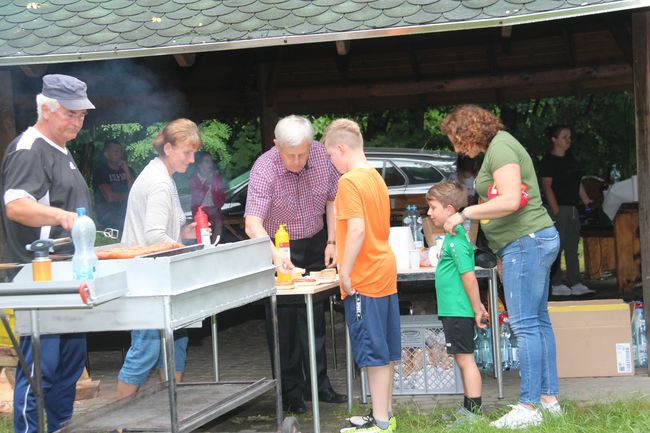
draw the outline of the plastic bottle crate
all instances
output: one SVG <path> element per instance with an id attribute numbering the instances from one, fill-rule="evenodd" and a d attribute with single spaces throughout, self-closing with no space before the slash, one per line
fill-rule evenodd
<path id="1" fill-rule="evenodd" d="M 447 354 L 445 340 L 441 322 L 436 315 L 417 315 L 415 316 L 401 316 L 401 362 L 395 365 L 393 394 L 398 395 L 433 394 L 463 394 L 463 387 L 460 371 L 452 356 Z"/>

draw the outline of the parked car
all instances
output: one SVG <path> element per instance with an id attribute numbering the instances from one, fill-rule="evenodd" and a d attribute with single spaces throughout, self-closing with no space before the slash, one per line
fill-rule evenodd
<path id="1" fill-rule="evenodd" d="M 431 186 L 445 180 L 456 178 L 456 163 L 457 155 L 452 152 L 426 151 L 417 149 L 383 148 L 366 148 L 365 152 L 369 162 L 383 177 L 388 187 L 391 200 L 392 224 L 399 224 L 402 213 L 407 204 L 416 204 L 422 213 L 426 213 L 426 202 L 423 196 Z M 222 208 L 224 220 L 224 240 L 236 240 L 245 238 L 243 219 L 245 208 L 249 175 L 248 171 L 228 181 L 226 188 L 226 201 Z"/>

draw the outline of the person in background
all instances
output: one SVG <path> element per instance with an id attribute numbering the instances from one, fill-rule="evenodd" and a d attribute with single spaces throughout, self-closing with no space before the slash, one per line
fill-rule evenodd
<path id="1" fill-rule="evenodd" d="M 449 138 L 456 152 L 472 157 L 486 153 L 476 179 L 476 191 L 483 203 L 470 206 L 448 217 L 443 227 L 446 232 L 453 235 L 458 225 L 466 219 L 479 220 L 492 250 L 496 252 L 502 263 L 502 278 L 511 327 L 519 345 L 521 379 L 519 403 L 512 406 L 511 410 L 490 425 L 499 428 L 519 429 L 542 424 L 542 413 L 552 416 L 562 415 L 562 409 L 558 400 L 559 388 L 557 372 L 555 339 L 547 308 L 550 268 L 559 251 L 559 235 L 543 204 L 531 157 L 521 144 L 507 132 L 500 119 L 485 109 L 472 105 L 463 105 L 452 110 L 441 123 L 441 130 Z M 537 408 L 541 401 L 541 411 Z"/>
<path id="2" fill-rule="evenodd" d="M 222 219 L 221 208 L 225 201 L 224 182 L 215 167 L 213 160 L 209 153 L 205 152 L 199 152 L 197 159 L 196 170 L 189 182 L 189 186 L 191 193 L 191 207 L 192 215 L 195 215 L 199 206 L 203 206 L 203 210 L 208 216 L 212 231 L 212 242 L 215 242 L 217 236 L 221 234 L 222 230 Z"/>
<path id="3" fill-rule="evenodd" d="M 488 314 L 480 299 L 478 283 L 475 273 L 474 249 L 462 224 L 456 226 L 454 235 L 446 234 L 436 269 L 435 285 L 438 309 L 438 315 L 441 319 L 447 347 L 447 353 L 453 356 L 460 369 L 464 391 L 463 405 L 455 413 L 455 425 L 476 420 L 481 413 L 482 400 L 481 395 L 482 384 L 481 375 L 474 358 L 474 326 L 485 329 Z M 437 227 L 443 227 L 449 217 L 465 207 L 467 200 L 465 188 L 457 182 L 442 182 L 431 187 L 425 196 L 429 206 L 428 214 Z"/>
<path id="4" fill-rule="evenodd" d="M 33 259 L 24 247 L 39 239 L 56 239 L 68 237 L 77 216 L 75 209 L 81 207 L 90 210 L 90 195 L 85 181 L 66 146 L 67 142 L 76 138 L 83 125 L 87 110 L 96 108 L 87 98 L 85 83 L 71 76 L 52 74 L 43 76 L 42 92 L 36 96 L 38 118 L 34 126 L 30 127 L 7 146 L 2 165 L 1 179 L 3 199 L 2 212 L 5 233 L 7 261 L 26 264 Z M 86 340 L 84 334 L 69 333 L 58 335 L 44 335 L 40 337 L 41 382 L 47 421 L 47 430 L 51 432 L 57 430 L 72 417 L 77 382 L 83 371 L 86 360 Z M 14 432 L 23 433 L 37 432 L 36 398 L 21 367 L 16 369 L 13 409 Z M 27 369 L 33 372 L 33 351 L 30 337 L 20 337 L 20 348 L 28 365 Z"/>
<path id="5" fill-rule="evenodd" d="M 122 145 L 115 141 L 106 141 L 103 152 L 105 160 L 105 164 L 98 167 L 95 172 L 93 178 L 96 217 L 101 226 L 107 228 L 115 228 L 121 232 L 123 228 L 129 190 L 133 184 L 135 176 L 132 169 L 128 165 L 125 159 Z"/>
<path id="6" fill-rule="evenodd" d="M 474 186 L 475 178 L 478 168 L 477 164 L 475 159 L 469 158 L 463 155 L 458 155 L 457 166 L 457 176 L 458 180 L 464 187 L 466 191 L 468 204 L 473 204 L 477 203 L 475 190 Z"/>
<path id="7" fill-rule="evenodd" d="M 150 245 L 162 242 L 180 243 L 184 239 L 195 239 L 195 223 L 186 224 L 186 218 L 181 206 L 175 183 L 172 177 L 174 173 L 184 173 L 190 164 L 194 163 L 194 153 L 203 145 L 197 125 L 190 120 L 181 118 L 168 123 L 152 144 L 159 156 L 150 161 L 135 181 L 129 195 L 122 242 L 127 245 Z M 146 381 L 149 371 L 156 365 L 161 369 L 160 350 L 161 343 L 159 330 L 133 330 L 131 334 L 131 344 L 119 373 L 116 394 L 118 399 L 134 394 Z M 175 332 L 174 355 L 177 383 L 183 379 L 188 339 L 186 332 Z"/>
<path id="8" fill-rule="evenodd" d="M 284 273 L 290 273 L 295 264 L 308 272 L 336 266 L 336 252 L 334 202 L 339 175 L 329 161 L 323 145 L 313 139 L 313 127 L 307 118 L 291 115 L 280 120 L 275 127 L 274 146 L 258 158 L 251 169 L 245 214 L 245 232 L 251 238 L 273 236 L 281 223 L 285 225 L 290 237 L 291 260 L 283 259 L 272 240 L 269 244 L 276 269 Z M 308 339 L 306 309 L 304 305 L 278 305 L 278 315 L 282 396 L 284 408 L 288 411 L 299 414 L 306 412 L 304 398 L 310 398 Z M 327 372 L 327 360 L 326 356 L 324 306 L 322 302 L 314 305 L 314 324 L 319 400 L 330 403 L 341 403 L 346 401 L 346 396 L 335 392 L 332 388 Z M 267 332 L 270 328 L 270 311 L 267 311 Z"/>
<path id="9" fill-rule="evenodd" d="M 555 271 L 551 276 L 552 294 L 557 296 L 580 295 L 595 292 L 583 284 L 580 276 L 578 256 L 578 248 L 581 228 L 577 206 L 581 200 L 586 206 L 592 203 L 583 186 L 581 180 L 582 175 L 580 166 L 570 151 L 571 143 L 571 129 L 565 125 L 554 125 L 546 128 L 546 135 L 550 143 L 549 151 L 542 160 L 540 168 L 540 173 L 544 195 L 550 214 L 554 221 L 560 236 L 560 253 L 564 252 L 568 285 L 562 284 L 562 271 L 559 265 L 560 255 L 558 255 Z"/>
<path id="10" fill-rule="evenodd" d="M 341 294 L 344 304 L 345 316 L 357 367 L 367 369 L 372 406 L 371 414 L 363 417 L 354 417 L 349 420 L 354 426 L 341 429 L 341 433 L 396 432 L 396 420 L 392 413 L 392 394 L 394 362 L 401 359 L 399 303 L 397 291 L 397 278 L 396 261 L 388 242 L 390 227 L 390 205 L 388 189 L 382 177 L 368 162 L 364 153 L 363 140 L 358 123 L 348 119 L 337 119 L 326 128 L 323 141 L 332 163 L 341 174 L 335 203 L 336 211 L 336 237 Z"/>

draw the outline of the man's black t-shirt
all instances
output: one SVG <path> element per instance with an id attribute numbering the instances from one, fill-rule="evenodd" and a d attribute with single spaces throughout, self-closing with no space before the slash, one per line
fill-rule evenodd
<path id="1" fill-rule="evenodd" d="M 562 157 L 557 156 L 549 153 L 545 155 L 540 166 L 540 178 L 548 177 L 552 178 L 552 188 L 559 206 L 575 206 L 579 205 L 579 188 L 581 180 L 582 172 L 578 163 L 569 151 Z"/>
<path id="2" fill-rule="evenodd" d="M 2 215 L 7 243 L 6 255 L 9 260 L 24 263 L 31 261 L 32 256 L 24 247 L 37 239 L 56 239 L 71 235 L 60 226 L 29 227 L 10 220 L 6 217 L 6 203 L 18 198 L 32 198 L 43 204 L 73 212 L 80 207 L 85 207 L 90 215 L 90 204 L 88 188 L 71 155 L 67 150 L 49 141 L 34 128 L 28 128 L 25 132 L 12 141 L 7 148 L 2 164 L 0 180 L 3 195 L 2 206 Z"/>
<path id="3" fill-rule="evenodd" d="M 96 212 L 99 215 L 104 212 L 116 209 L 120 209 L 124 207 L 124 202 L 126 202 L 126 197 L 123 201 L 117 202 L 107 202 L 104 197 L 99 188 L 100 185 L 107 184 L 109 185 L 113 193 L 117 193 L 128 194 L 129 190 L 126 172 L 122 168 L 115 170 L 106 165 L 100 165 L 95 171 L 93 180 L 95 203 Z M 134 177 L 132 170 L 130 174 Z"/>

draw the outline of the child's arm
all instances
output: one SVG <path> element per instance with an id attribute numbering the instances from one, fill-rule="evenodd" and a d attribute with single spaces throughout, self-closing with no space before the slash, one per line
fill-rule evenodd
<path id="1" fill-rule="evenodd" d="M 483 304 L 481 303 L 479 293 L 477 280 L 474 272 L 470 271 L 462 274 L 461 277 L 464 288 L 470 302 L 475 315 L 476 326 L 480 328 L 486 328 L 487 325 L 482 322 L 488 320 L 488 314 Z"/>

